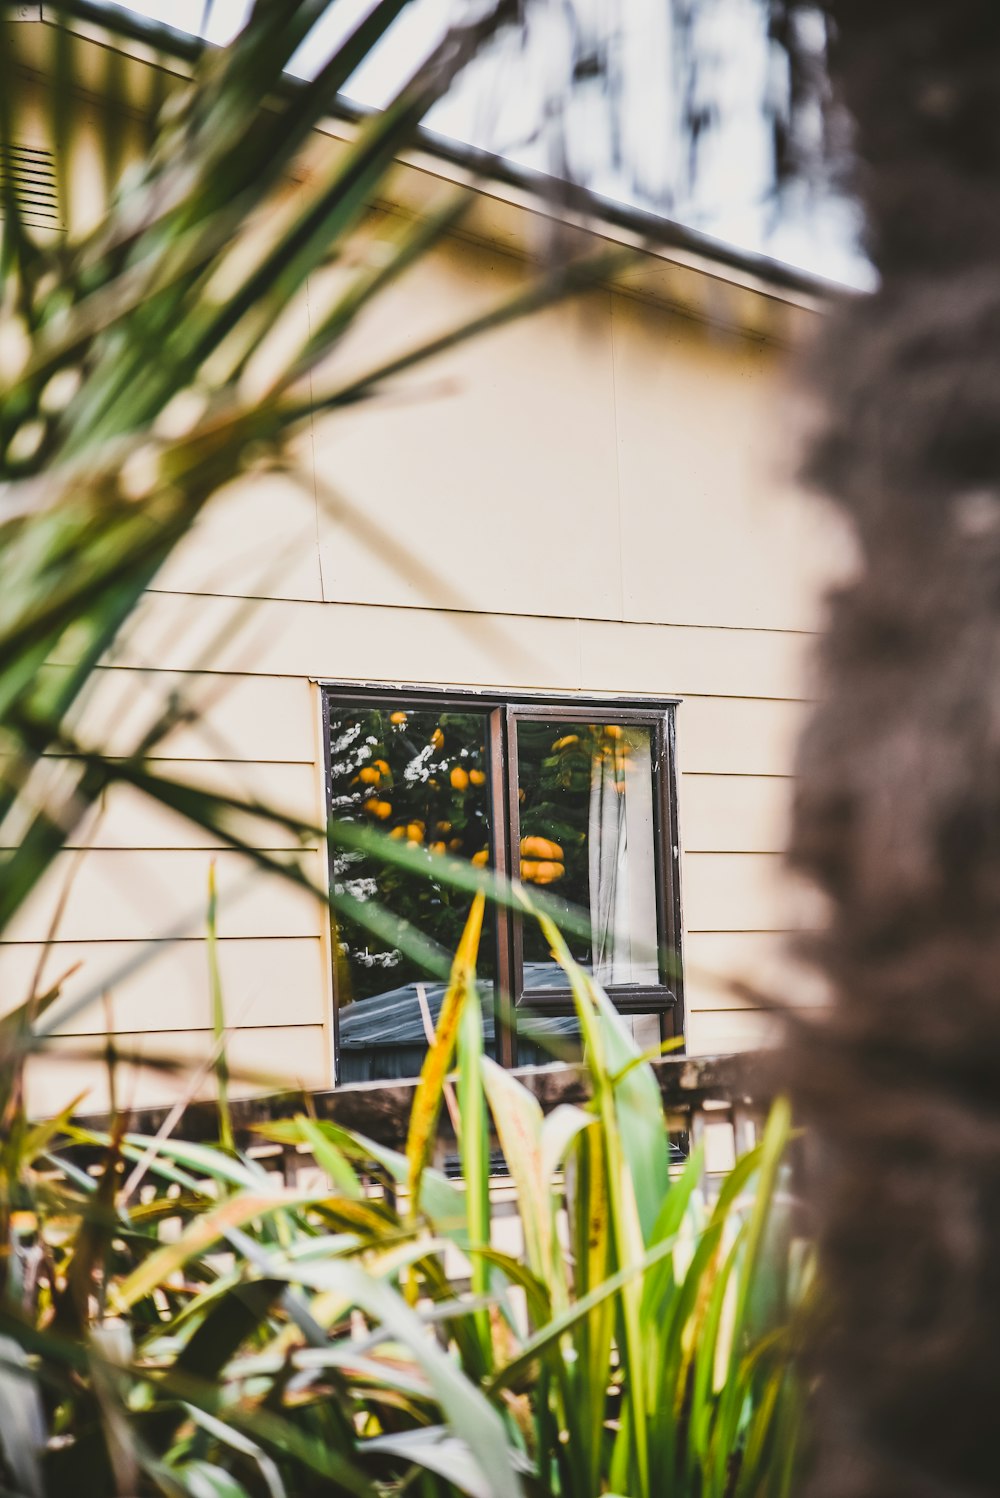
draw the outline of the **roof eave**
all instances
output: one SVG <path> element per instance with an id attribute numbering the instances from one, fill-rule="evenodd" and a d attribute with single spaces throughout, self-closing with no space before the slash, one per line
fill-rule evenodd
<path id="1" fill-rule="evenodd" d="M 748 252 L 649 211 L 605 199 L 584 188 L 516 165 L 504 158 L 472 148 L 422 128 L 413 147 L 401 159 L 402 171 L 394 175 L 392 200 L 381 205 L 407 212 L 422 212 L 436 185 L 443 181 L 464 186 L 474 196 L 462 235 L 512 254 L 534 258 L 544 255 L 556 232 L 577 240 L 581 251 L 598 243 L 625 246 L 638 252 L 628 267 L 614 278 L 615 290 L 663 304 L 690 317 L 754 337 L 795 342 L 803 314 L 809 321 L 833 299 L 852 294 L 849 289 L 766 256 Z M 69 12 L 75 30 L 106 47 L 111 46 L 142 68 L 161 67 L 186 76 L 207 44 L 200 39 L 125 10 L 110 9 L 99 0 L 64 0 L 58 11 L 43 3 L 37 13 L 43 24 L 61 24 Z M 347 143 L 368 111 L 338 95 L 318 134 Z M 289 75 L 284 86 L 293 89 L 300 85 Z"/>

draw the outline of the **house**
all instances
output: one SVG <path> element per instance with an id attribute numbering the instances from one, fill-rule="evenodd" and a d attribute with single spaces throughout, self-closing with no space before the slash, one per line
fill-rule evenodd
<path id="1" fill-rule="evenodd" d="M 826 585 L 851 563 L 844 537 L 795 480 L 795 438 L 802 418 L 797 357 L 820 321 L 827 288 L 813 278 L 700 239 L 611 208 L 599 219 L 562 215 L 576 241 L 639 246 L 631 265 L 579 298 L 486 335 L 398 382 L 391 397 L 312 423 L 297 476 L 249 475 L 222 492 L 155 581 L 98 674 L 80 730 L 124 754 L 172 696 L 183 711 L 155 751 L 168 772 L 270 804 L 317 828 L 332 809 L 422 855 L 487 861 L 589 911 L 593 932 L 569 931 L 571 948 L 602 977 L 645 1045 L 674 1034 L 699 1054 L 757 1045 L 768 1035 L 767 997 L 816 1002 L 815 980 L 792 967 L 784 937 L 816 913 L 781 869 L 796 738 L 811 693 L 809 667 Z M 319 902 L 122 787 L 115 790 L 0 945 L 2 990 L 16 1001 L 38 972 L 98 998 L 63 1026 L 64 1065 L 48 1060 L 32 1075 L 32 1107 L 46 1112 L 87 1087 L 90 1107 L 106 1098 L 104 1061 L 78 1059 L 81 1038 L 113 1033 L 121 1049 L 210 1061 L 214 1051 L 206 923 L 211 867 L 219 888 L 218 957 L 232 1069 L 244 1086 L 397 1074 L 410 1067 L 442 992 L 420 941 L 455 946 L 468 902 L 354 848 L 300 847 L 291 831 L 257 844 L 267 855 L 296 858 L 314 885 L 335 888 L 335 931 Z M 464 184 L 471 203 L 460 228 L 380 300 L 339 358 L 345 371 L 446 327 L 524 284 L 558 212 L 531 180 L 512 174 L 477 182 L 461 156 L 428 146 L 406 156 L 367 228 L 373 255 L 398 220 L 420 211 L 443 181 Z M 479 962 L 489 1041 L 504 1060 L 573 1047 L 565 987 L 538 927 L 499 910 L 488 916 Z M 186 47 L 80 23 L 92 65 L 78 109 L 119 111 L 124 152 L 142 150 L 142 120 L 163 73 L 184 72 Z M 45 18 L 24 21 L 25 89 L 45 89 Z M 145 1070 L 119 1079 L 119 1098 L 159 1099 L 177 1089 L 170 1075 Z M 339 270 L 316 277 L 272 337 L 293 336 Z M 353 124 L 333 119 L 314 135 L 305 171 L 344 146 Z M 372 924 L 372 896 L 407 927 Z M 96 162 L 80 147 L 81 202 Z M 118 82 L 113 107 L 102 84 L 112 65 Z"/>

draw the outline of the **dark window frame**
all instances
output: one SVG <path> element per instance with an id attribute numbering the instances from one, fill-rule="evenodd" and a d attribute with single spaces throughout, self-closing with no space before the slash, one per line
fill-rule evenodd
<path id="1" fill-rule="evenodd" d="M 488 799 L 494 867 L 512 872 L 512 849 L 520 847 L 516 731 L 518 721 L 592 722 L 596 718 L 650 729 L 652 738 L 655 867 L 660 979 L 657 985 L 615 985 L 607 990 L 620 1013 L 658 1013 L 662 1040 L 683 1036 L 684 995 L 676 753 L 676 697 L 594 696 L 509 690 L 410 686 L 404 683 L 320 682 L 322 707 L 325 805 L 329 817 L 331 790 L 331 703 L 400 708 L 465 711 L 481 709 L 485 717 L 488 748 Z M 534 989 L 529 998 L 523 987 L 521 917 L 499 905 L 495 907 L 497 952 L 496 1027 L 498 1061 L 507 1066 L 517 1065 L 516 1021 L 518 1008 L 541 1014 L 561 1014 L 573 1009 L 569 988 Z M 339 1010 L 334 962 L 334 1035 L 336 1063 L 339 1067 Z"/>

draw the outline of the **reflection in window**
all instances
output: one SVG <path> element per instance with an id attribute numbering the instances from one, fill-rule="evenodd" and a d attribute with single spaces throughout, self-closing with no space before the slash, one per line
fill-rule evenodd
<path id="1" fill-rule="evenodd" d="M 580 1025 L 575 1013 L 536 1012 L 531 1009 L 531 989 L 551 988 L 555 982 L 563 981 L 561 974 L 537 973 L 535 964 L 525 964 L 525 996 L 517 1014 L 518 1060 L 519 1065 L 542 1064 L 554 1060 L 577 1064 L 584 1059 Z M 641 1050 L 652 1050 L 662 1042 L 661 1012 L 628 1014 L 622 1018 Z"/>
<path id="2" fill-rule="evenodd" d="M 335 938 L 339 1077 L 343 1080 L 387 1079 L 418 1074 L 446 989 L 421 940 L 447 965 L 459 943 L 472 897 L 434 876 L 445 856 L 488 865 L 584 912 L 588 922 L 563 925 L 575 958 L 605 985 L 642 1047 L 679 1030 L 676 875 L 668 712 L 662 708 L 590 708 L 602 721 L 586 723 L 582 710 L 469 696 L 449 703 L 327 694 L 330 810 L 333 817 L 376 828 L 415 851 L 421 870 L 403 870 L 372 854 L 338 848 L 331 858 L 334 891 L 359 906 L 338 908 Z M 580 1036 L 567 981 L 536 922 L 488 904 L 478 961 L 484 1041 L 490 1055 L 524 1064 L 580 1057 Z M 362 908 L 380 913 L 377 931 L 371 930 Z"/>
<path id="3" fill-rule="evenodd" d="M 436 1027 L 447 985 L 438 981 L 415 981 L 348 1005 L 339 1012 L 339 1079 L 343 1082 L 392 1079 L 418 1076 L 427 1047 L 427 1027 Z M 538 1015 L 522 1010 L 517 1020 L 517 1060 L 520 1065 L 544 1064 L 553 1060 L 578 1061 L 582 1055 L 579 1022 L 574 1014 Z M 492 1057 L 496 1057 L 494 985 L 480 980 L 478 986 L 485 1050 Z M 659 1035 L 657 1016 L 650 1016 L 653 1027 L 649 1044 L 655 1044 Z"/>
<path id="4" fill-rule="evenodd" d="M 648 727 L 617 724 L 576 724 L 523 718 L 517 721 L 516 734 L 520 835 L 520 872 L 523 882 L 547 887 L 590 914 L 591 936 L 571 939 L 572 954 L 607 987 L 659 982 L 652 735 Z M 525 921 L 523 935 L 525 968 L 548 959 L 546 939 L 534 923 Z M 554 970 L 550 986 L 566 986 Z"/>
<path id="5" fill-rule="evenodd" d="M 404 871 L 364 852 L 337 850 L 332 867 L 334 890 L 364 903 L 375 903 L 434 942 L 449 960 L 456 949 L 469 912 L 471 895 L 433 880 L 433 859 L 448 854 L 485 865 L 490 855 L 485 714 L 332 703 L 330 725 L 330 811 L 335 818 L 376 826 L 410 847 L 427 851 L 427 873 Z M 411 1076 L 419 1071 L 429 1030 L 435 1025 L 445 988 L 404 945 L 375 936 L 360 923 L 342 915 L 338 922 L 337 984 L 341 1081 Z M 488 910 L 479 959 L 485 1020 L 492 1038 L 495 945 L 492 910 Z"/>

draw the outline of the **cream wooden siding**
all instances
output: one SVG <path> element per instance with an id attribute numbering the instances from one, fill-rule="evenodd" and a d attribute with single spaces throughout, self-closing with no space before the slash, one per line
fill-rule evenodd
<path id="1" fill-rule="evenodd" d="M 703 1052 L 759 1043 L 768 1026 L 759 1004 L 729 979 L 806 1004 L 822 998 L 784 955 L 785 932 L 816 920 L 816 907 L 781 870 L 794 744 L 808 695 L 808 667 L 823 580 L 847 559 L 828 519 L 795 488 L 789 426 L 794 378 L 788 353 L 766 341 L 694 322 L 654 302 L 605 290 L 484 338 L 408 378 L 392 398 L 314 425 L 301 444 L 301 480 L 253 477 L 225 490 L 156 581 L 95 682 L 81 719 L 86 732 L 126 753 L 172 691 L 202 711 L 159 746 L 165 771 L 263 798 L 318 822 L 323 804 L 318 678 L 680 696 L 678 741 L 689 1048 Z M 298 890 L 255 873 L 182 822 L 119 790 L 75 842 L 0 949 L 0 981 L 8 1004 L 22 996 L 62 898 L 46 979 L 80 965 L 65 987 L 68 997 L 93 988 L 106 996 L 65 1023 L 67 1053 L 111 1026 L 124 1046 L 206 1060 L 212 1052 L 204 934 L 209 861 L 216 858 L 222 895 L 219 940 L 227 1015 L 236 1032 L 231 1061 L 255 1074 L 322 1086 L 332 1078 L 330 957 L 323 910 Z M 318 386 L 444 327 L 518 286 L 524 271 L 498 251 L 454 239 L 381 303 Z M 106 1099 L 101 1062 L 70 1060 L 34 1074 L 34 1105 L 50 1109 L 86 1085 L 92 1107 Z M 127 1084 L 137 1098 L 174 1096 L 177 1083 L 149 1071 Z M 331 293 L 321 278 L 281 334 L 290 337 Z M 311 878 L 325 880 L 322 852 L 301 854 Z M 268 850 L 289 857 L 288 839 L 274 835 Z"/>

